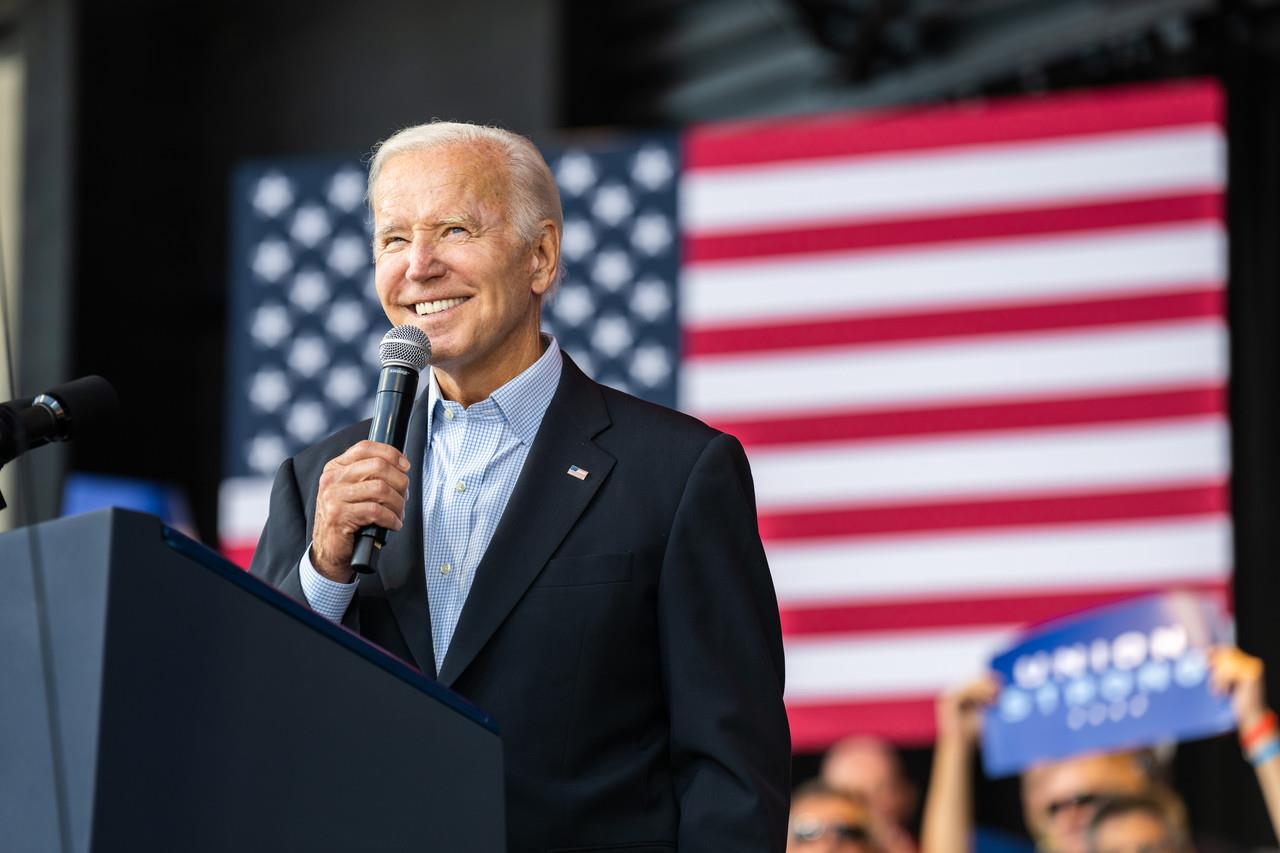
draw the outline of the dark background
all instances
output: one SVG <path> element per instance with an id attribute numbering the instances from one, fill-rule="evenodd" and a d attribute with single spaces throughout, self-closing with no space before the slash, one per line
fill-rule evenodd
<path id="1" fill-rule="evenodd" d="M 1235 597 L 1240 645 L 1269 662 L 1271 695 L 1280 697 L 1280 580 L 1274 567 L 1280 552 L 1280 405 L 1270 389 L 1280 357 L 1273 328 L 1280 315 L 1280 13 L 1275 2 L 975 0 L 965 3 L 853 0 L 646 0 L 642 2 L 507 0 L 480 3 L 190 0 L 0 2 L 0 40 L 24 46 L 30 59 L 24 224 L 23 393 L 31 393 L 72 376 L 99 372 L 114 381 L 129 411 L 114 431 L 32 464 L 141 477 L 181 484 L 192 501 L 197 528 L 208 543 L 216 540 L 226 314 L 229 175 L 243 158 L 311 154 L 359 155 L 396 128 L 434 117 L 498 123 L 548 143 L 599 127 L 653 128 L 721 118 L 1028 93 L 1186 76 L 1217 76 L 1228 92 L 1231 380 L 1237 561 Z M 1181 747 L 1174 770 L 1198 831 L 1251 844 L 1273 843 L 1255 780 L 1230 737 Z M 1018 829 L 1017 786 L 1006 781 L 979 787 L 979 821 Z M 906 752 L 908 772 L 924 788 L 931 753 L 917 748 Z M 56 490 L 38 484 L 26 517 L 52 514 Z M 796 781 L 816 771 L 817 757 L 799 756 Z"/>

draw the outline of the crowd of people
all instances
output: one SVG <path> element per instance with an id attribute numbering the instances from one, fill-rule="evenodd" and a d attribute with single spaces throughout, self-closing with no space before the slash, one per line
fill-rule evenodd
<path id="1" fill-rule="evenodd" d="M 982 715 L 997 698 L 1001 685 L 990 675 L 945 693 L 937 702 L 937 736 L 931 773 L 923 802 L 918 840 L 911 832 L 919 798 L 893 745 L 873 738 L 854 736 L 835 744 L 824 756 L 819 777 L 800 785 L 793 793 L 787 853 L 967 853 L 975 848 L 974 794 L 974 760 L 980 744 Z M 1186 809 L 1170 782 L 1166 764 L 1153 748 L 1127 751 L 1085 754 L 1033 766 L 1020 777 L 1023 820 L 1029 837 L 1024 849 L 1054 853 L 1190 853 L 1195 849 Z M 1230 696 L 1244 760 L 1252 763 L 1273 829 L 1280 838 L 1280 734 L 1275 713 L 1266 705 L 1263 661 L 1231 646 L 1215 649 L 1210 658 L 1211 689 Z"/>

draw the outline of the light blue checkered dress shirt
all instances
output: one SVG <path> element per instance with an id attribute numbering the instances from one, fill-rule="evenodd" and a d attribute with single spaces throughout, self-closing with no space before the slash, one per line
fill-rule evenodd
<path id="1" fill-rule="evenodd" d="M 459 404 L 442 398 L 433 372 L 428 385 L 428 437 L 423 458 L 423 514 L 426 582 L 437 668 L 441 667 L 479 564 L 500 520 L 559 381 L 562 359 L 557 342 L 551 338 L 547 349 L 536 362 L 485 399 L 465 409 Z M 355 592 L 358 581 L 343 585 L 321 576 L 310 563 L 309 549 L 300 562 L 300 579 L 305 596 L 312 609 L 334 622 L 340 621 Z"/>

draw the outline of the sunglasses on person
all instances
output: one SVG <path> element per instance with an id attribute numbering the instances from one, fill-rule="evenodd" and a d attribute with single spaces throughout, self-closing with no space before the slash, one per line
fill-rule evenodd
<path id="1" fill-rule="evenodd" d="M 1106 796 L 1096 793 L 1082 793 L 1052 801 L 1046 805 L 1046 809 L 1049 816 L 1055 818 L 1065 811 L 1096 807 Z"/>
<path id="2" fill-rule="evenodd" d="M 862 825 L 839 823 L 824 823 L 817 821 L 799 821 L 791 829 L 792 839 L 798 842 L 815 842 L 830 838 L 841 841 L 856 842 L 868 842 L 871 836 L 867 827 Z"/>

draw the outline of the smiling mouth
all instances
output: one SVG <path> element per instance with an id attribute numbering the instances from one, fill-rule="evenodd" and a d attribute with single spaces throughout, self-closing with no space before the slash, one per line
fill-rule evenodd
<path id="1" fill-rule="evenodd" d="M 416 312 L 420 316 L 431 315 L 446 311 L 459 305 L 466 301 L 469 297 L 456 298 L 446 299 L 417 303 L 413 306 Z"/>

